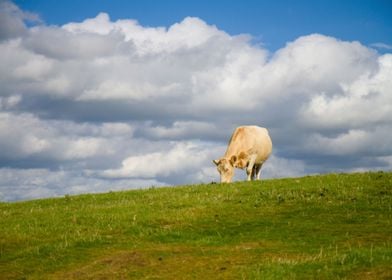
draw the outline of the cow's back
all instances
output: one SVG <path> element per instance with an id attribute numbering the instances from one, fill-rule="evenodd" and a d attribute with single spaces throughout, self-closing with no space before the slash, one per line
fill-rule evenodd
<path id="1" fill-rule="evenodd" d="M 264 161 L 268 158 L 272 151 L 272 142 L 267 129 L 262 127 L 254 126 L 241 126 L 235 129 L 229 142 L 227 150 L 225 156 L 230 158 L 233 155 L 238 155 L 242 152 L 249 154 L 257 154 L 256 162 Z"/>

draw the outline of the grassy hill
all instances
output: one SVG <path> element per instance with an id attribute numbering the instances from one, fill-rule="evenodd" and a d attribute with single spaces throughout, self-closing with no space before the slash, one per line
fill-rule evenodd
<path id="1" fill-rule="evenodd" d="M 267 180 L 259 182 L 241 182 L 223 185 L 219 184 L 201 185 L 75 196 L 15 203 L 0 203 L 0 279 L 224 279 L 392 279 L 392 173 L 378 173 L 334 174 L 291 179 Z"/>

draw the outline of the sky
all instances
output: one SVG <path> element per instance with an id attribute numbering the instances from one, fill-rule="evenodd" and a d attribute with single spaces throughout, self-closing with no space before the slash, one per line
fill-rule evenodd
<path id="1" fill-rule="evenodd" d="M 0 1 L 0 201 L 13 201 L 96 192 L 102 192 L 158 186 L 206 183 L 220 180 L 212 160 L 223 156 L 232 131 L 239 125 L 252 124 L 268 128 L 274 145 L 273 153 L 262 169 L 262 178 L 290 177 L 332 172 L 351 172 L 392 169 L 392 14 L 391 1 L 90 1 Z M 245 172 L 237 169 L 235 180 L 245 180 Z"/>

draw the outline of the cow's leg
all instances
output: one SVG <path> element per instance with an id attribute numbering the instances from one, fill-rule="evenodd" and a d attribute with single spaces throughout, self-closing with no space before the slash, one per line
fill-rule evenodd
<path id="1" fill-rule="evenodd" d="M 254 180 L 256 179 L 257 173 L 259 169 L 259 164 L 254 164 L 254 166 L 252 170 L 252 174 L 251 179 Z"/>
<path id="2" fill-rule="evenodd" d="M 249 162 L 246 169 L 247 175 L 247 179 L 249 182 L 252 178 L 253 168 L 255 164 L 255 162 L 257 155 L 251 155 L 249 159 Z"/>
<path id="3" fill-rule="evenodd" d="M 251 179 L 254 180 L 255 180 L 257 173 L 259 164 L 254 164 L 252 171 Z"/>
<path id="4" fill-rule="evenodd" d="M 254 174 L 256 178 L 256 180 L 260 180 L 261 168 L 263 164 L 262 162 L 261 164 L 259 164 L 255 165 L 254 172 L 256 174 Z"/>
<path id="5" fill-rule="evenodd" d="M 256 170 L 257 164 L 253 165 L 252 174 L 252 178 L 251 176 L 252 182 L 255 178 L 256 174 Z"/>

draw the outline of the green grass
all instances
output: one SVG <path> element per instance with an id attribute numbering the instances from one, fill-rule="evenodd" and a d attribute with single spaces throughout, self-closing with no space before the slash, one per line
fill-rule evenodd
<path id="1" fill-rule="evenodd" d="M 392 173 L 378 173 L 336 174 L 290 179 L 266 180 L 259 182 L 242 182 L 227 184 L 194 185 L 190 186 L 75 196 L 15 203 L 0 203 L 0 279 L 221 279 L 392 279 Z"/>

